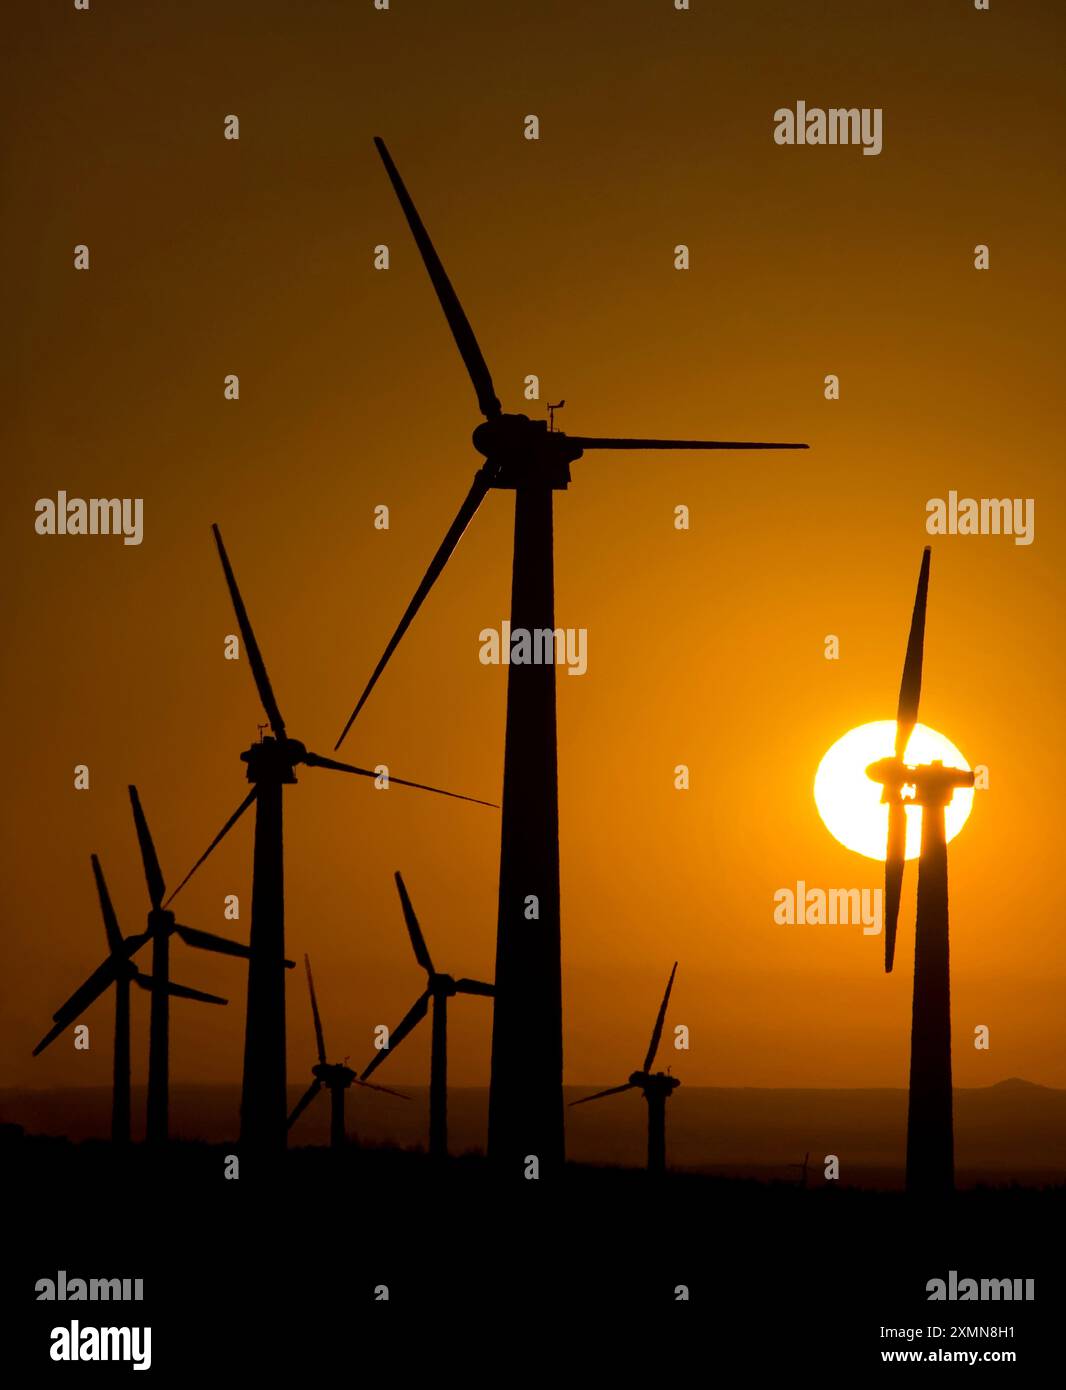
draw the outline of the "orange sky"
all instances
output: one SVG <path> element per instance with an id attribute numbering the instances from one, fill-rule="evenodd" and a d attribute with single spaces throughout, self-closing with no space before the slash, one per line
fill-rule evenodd
<path id="1" fill-rule="evenodd" d="M 984 536 L 935 539 L 921 717 L 990 769 L 990 785 L 950 853 L 955 1081 L 976 1086 L 1014 1074 L 1066 1087 L 1060 1029 L 1066 952 L 1058 895 L 1063 490 L 1057 400 L 1062 312 L 1061 14 L 1056 7 L 829 3 L 750 6 L 429 4 L 264 3 L 26 9 L 15 21 L 3 179 L 12 301 L 6 337 L 4 572 L 7 719 L 1 1085 L 104 1084 L 110 1077 L 110 1003 L 95 1005 L 90 1053 L 63 1041 L 31 1060 L 52 1012 L 104 955 L 88 853 L 100 853 L 126 932 L 142 930 L 146 901 L 125 789 L 137 781 L 168 879 L 175 883 L 246 790 L 239 755 L 263 720 L 246 664 L 221 659 L 233 621 L 208 527 L 220 523 L 291 734 L 327 753 L 473 474 L 474 398 L 369 137 L 386 136 L 477 331 L 506 410 L 567 398 L 558 423 L 572 432 L 809 440 L 807 455 L 587 455 L 556 502 L 557 622 L 588 629 L 588 674 L 558 679 L 566 1081 L 620 1082 L 641 1059 L 670 962 L 680 959 L 670 1021 L 689 1024 L 692 1050 L 667 1059 L 690 1085 L 904 1085 L 915 877 L 909 869 L 896 974 L 884 978 L 881 941 L 850 927 L 776 927 L 772 894 L 785 885 L 875 886 L 878 866 L 837 846 L 819 822 L 810 789 L 821 753 L 850 726 L 893 715 L 929 497 L 1034 497 L 1036 543 Z M 496 812 L 305 770 L 286 798 L 289 954 L 311 953 L 331 1052 L 369 1061 L 373 1025 L 397 1022 L 421 988 L 391 883 L 402 868 L 439 969 L 485 978 L 493 969 L 499 822 Z M 512 496 L 492 493 L 344 746 L 350 759 L 492 799 L 500 794 L 506 672 L 479 664 L 477 632 L 508 616 Z M 174 945 L 173 977 L 232 997 L 229 1010 L 173 1007 L 172 1074 L 186 1082 L 239 1076 L 245 975 L 239 964 Z M 772 140 L 773 110 L 799 101 L 884 108 L 884 151 L 779 147 Z M 73 496 L 143 496 L 145 542 L 35 536 L 33 502 L 63 489 Z M 222 899 L 238 892 L 248 933 L 251 817 L 180 898 L 184 921 L 223 931 Z M 461 999 L 451 1013 L 452 1080 L 487 1083 L 490 1009 Z M 311 1021 L 301 978 L 291 978 L 290 1075 L 311 1062 Z M 380 1072 L 386 1085 L 425 1078 L 428 1028 Z M 146 1001 L 135 1000 L 135 1079 L 146 1062 Z M 240 403 L 222 400 L 225 373 L 240 373 Z M 542 401 L 522 403 L 526 374 L 540 375 Z M 74 764 L 91 767 L 91 791 L 73 791 Z M 977 1023 L 991 1027 L 990 1052 L 969 1046 Z M 376 243 L 391 246 L 390 271 L 371 268 Z M 991 246 L 991 270 L 972 269 L 976 243 Z M 540 142 L 521 138 L 526 114 L 540 115 Z M 240 142 L 222 140 L 227 113 L 241 117 Z M 672 770 L 690 765 L 692 790 L 674 791 Z M 672 269 L 677 243 L 691 246 L 692 269 Z M 93 268 L 72 270 L 73 245 L 84 242 Z M 691 507 L 691 531 L 672 528 L 676 504 Z M 841 401 L 823 399 L 828 372 L 840 374 Z M 841 660 L 823 659 L 825 634 L 840 636 Z M 391 507 L 389 532 L 372 528 L 377 503 Z"/>

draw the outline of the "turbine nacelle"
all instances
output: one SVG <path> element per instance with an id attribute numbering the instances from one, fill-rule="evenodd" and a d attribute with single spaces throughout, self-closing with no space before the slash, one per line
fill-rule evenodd
<path id="1" fill-rule="evenodd" d="M 312 1073 L 314 1077 L 327 1087 L 331 1088 L 337 1086 L 349 1087 L 357 1078 L 357 1074 L 350 1068 L 343 1064 L 319 1063 L 312 1067 Z"/>
<path id="2" fill-rule="evenodd" d="M 241 759 L 248 765 L 247 777 L 249 782 L 271 781 L 295 784 L 294 768 L 307 759 L 307 747 L 300 741 L 286 737 L 279 739 L 268 735 L 240 755 Z"/>
<path id="3" fill-rule="evenodd" d="M 971 771 L 945 766 L 940 759 L 925 765 L 906 766 L 894 758 L 885 758 L 869 765 L 865 772 L 870 780 L 885 784 L 881 802 L 898 801 L 923 806 L 946 806 L 952 801 L 955 790 L 974 786 L 975 774 Z M 903 789 L 909 786 L 914 788 L 913 797 L 906 797 Z"/>
<path id="4" fill-rule="evenodd" d="M 562 432 L 549 430 L 546 420 L 533 420 L 523 414 L 502 414 L 478 424 L 472 435 L 474 448 L 486 458 L 488 471 L 485 481 L 493 488 L 514 489 L 526 483 L 535 482 L 542 485 L 549 481 L 553 489 L 564 490 L 570 481 L 569 465 L 582 456 L 582 448 Z"/>
<path id="5" fill-rule="evenodd" d="M 646 1098 L 651 1095 L 661 1095 L 667 1098 L 681 1083 L 679 1079 L 663 1072 L 653 1073 L 635 1071 L 628 1079 L 628 1084 L 642 1090 Z"/>

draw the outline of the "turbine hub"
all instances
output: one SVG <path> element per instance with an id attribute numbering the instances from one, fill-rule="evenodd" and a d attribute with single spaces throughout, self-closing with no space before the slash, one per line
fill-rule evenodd
<path id="1" fill-rule="evenodd" d="M 448 974 L 435 974 L 431 977 L 430 988 L 434 995 L 441 995 L 445 997 L 453 997 L 457 992 L 455 979 Z"/>

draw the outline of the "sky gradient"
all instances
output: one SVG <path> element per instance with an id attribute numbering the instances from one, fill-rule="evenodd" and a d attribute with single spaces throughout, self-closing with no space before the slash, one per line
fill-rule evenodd
<path id="1" fill-rule="evenodd" d="M 142 931 L 147 902 L 125 787 L 137 782 L 169 883 L 175 884 L 247 790 L 240 757 L 263 720 L 247 663 L 222 660 L 234 622 L 209 527 L 219 522 L 291 735 L 327 754 L 480 462 L 468 439 L 478 420 L 473 394 L 370 138 L 384 135 L 467 310 L 506 409 L 535 415 L 565 396 L 557 424 L 573 433 L 809 441 L 807 454 L 587 455 L 556 502 L 556 622 L 588 630 L 588 673 L 557 677 L 566 1083 L 618 1083 L 640 1062 L 671 963 L 680 961 L 668 1022 L 690 1027 L 691 1049 L 662 1058 L 687 1083 L 720 1086 L 898 1086 L 906 1083 L 916 875 L 908 866 L 894 975 L 882 973 L 883 943 L 854 927 L 776 926 L 775 889 L 879 886 L 879 867 L 836 844 L 818 818 L 811 787 L 820 756 L 849 727 L 893 717 L 921 548 L 934 545 L 921 716 L 991 778 L 949 856 L 955 1081 L 973 1087 L 1014 1075 L 1066 1087 L 1061 1025 L 1066 948 L 1059 901 L 1063 563 L 1060 344 L 1063 307 L 1062 12 L 1055 7 L 846 3 L 749 5 L 400 3 L 383 15 L 366 3 L 265 3 L 20 8 L 10 40 L 2 182 L 10 286 L 2 434 L 10 503 L 3 512 L 7 718 L 0 1086 L 103 1084 L 111 1074 L 111 1004 L 94 1005 L 88 1054 L 63 1040 L 31 1060 L 52 1013 L 105 954 L 88 854 L 100 854 L 125 932 Z M 285 797 L 288 954 L 310 952 L 331 1055 L 369 1062 L 374 1025 L 396 1023 L 421 990 L 391 878 L 402 870 L 439 969 L 492 978 L 499 842 L 498 812 L 304 769 Z M 349 760 L 494 800 L 501 790 L 506 671 L 478 663 L 478 632 L 508 617 L 513 497 L 492 492 L 343 746 Z M 173 945 L 174 979 L 231 997 L 228 1010 L 173 1005 L 171 1072 L 184 1083 L 240 1076 L 246 974 L 241 964 Z M 178 899 L 184 922 L 248 939 L 251 816 Z M 772 113 L 796 104 L 883 108 L 883 153 L 775 145 Z M 144 542 L 35 535 L 34 503 L 63 489 L 71 496 L 144 498 Z M 1035 541 L 925 534 L 926 501 L 959 495 L 1035 499 Z M 487 1084 L 490 1007 L 461 998 L 449 1012 L 454 1083 Z M 313 1042 L 303 972 L 291 973 L 288 1008 L 290 1080 L 305 1074 Z M 388 1085 L 426 1079 L 427 1025 L 374 1078 Z M 147 997 L 134 999 L 134 1076 L 147 1065 Z M 225 894 L 240 895 L 241 922 L 222 919 Z M 74 244 L 90 246 L 91 270 L 73 270 Z M 540 375 L 541 400 L 522 401 L 527 374 Z M 222 399 L 229 372 L 240 374 L 240 402 Z M 840 401 L 823 398 L 825 374 L 840 375 Z M 390 245 L 391 269 L 373 270 L 376 244 Z M 540 116 L 540 141 L 522 138 L 526 114 Z M 222 139 L 228 113 L 240 115 L 240 141 Z M 690 246 L 691 269 L 672 268 L 676 244 Z M 992 1032 L 987 1053 L 970 1045 L 977 1024 Z M 990 246 L 991 269 L 974 270 L 976 244 Z"/>

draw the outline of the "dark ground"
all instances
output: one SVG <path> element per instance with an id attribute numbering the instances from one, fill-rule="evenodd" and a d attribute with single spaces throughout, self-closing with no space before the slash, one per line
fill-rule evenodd
<path id="1" fill-rule="evenodd" d="M 556 1183 L 494 1180 L 481 1157 L 455 1159 L 438 1175 L 421 1152 L 351 1147 L 338 1157 L 321 1148 L 293 1149 L 276 1177 L 258 1179 L 246 1163 L 238 1182 L 222 1177 L 227 1145 L 174 1144 L 161 1164 L 137 1144 L 121 1164 L 107 1143 L 11 1138 L 1 1146 L 6 1196 L 4 1269 L 7 1359 L 30 1373 L 10 1383 L 31 1385 L 50 1373 L 113 1383 L 130 1367 L 52 1364 L 49 1330 L 76 1317 L 85 1325 L 150 1325 L 153 1331 L 153 1375 L 161 1384 L 196 1375 L 212 1385 L 239 1373 L 299 1364 L 308 1372 L 336 1369 L 353 1378 L 372 1348 L 405 1379 L 441 1344 L 472 1354 L 503 1333 L 513 1365 L 532 1363 L 575 1342 L 610 1357 L 658 1347 L 666 1358 L 694 1346 L 709 1380 L 739 1359 L 755 1378 L 765 1366 L 816 1379 L 831 1365 L 858 1374 L 882 1365 L 880 1351 L 922 1345 L 881 1339 L 881 1327 L 1013 1326 L 1012 1339 L 925 1342 L 951 1349 L 1014 1350 L 1031 1377 L 1050 1365 L 1066 1290 L 1059 1266 L 1066 1188 L 982 1188 L 960 1193 L 940 1211 L 923 1210 L 901 1195 L 812 1183 L 810 1188 L 676 1173 L 654 1183 L 641 1171 L 571 1165 Z M 1034 1303 L 928 1303 L 924 1284 L 953 1270 L 979 1278 L 1036 1278 Z M 142 1277 L 144 1303 L 37 1302 L 33 1284 L 62 1270 L 70 1277 Z M 471 1365 L 469 1380 L 507 1380 L 500 1362 L 491 1376 Z M 933 1369 L 894 1367 L 903 1376 Z"/>

